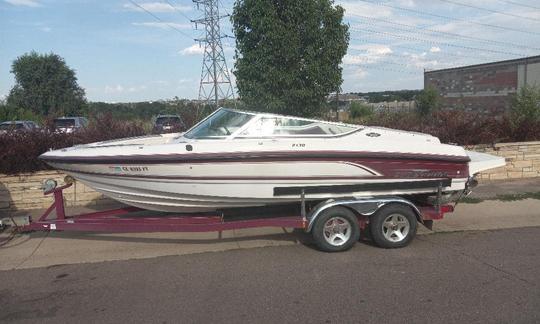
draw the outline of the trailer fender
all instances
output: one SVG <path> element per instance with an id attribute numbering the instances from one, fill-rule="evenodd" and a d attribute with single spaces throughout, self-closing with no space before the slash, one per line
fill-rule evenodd
<path id="1" fill-rule="evenodd" d="M 405 205 L 411 208 L 415 214 L 418 222 L 424 224 L 421 212 L 415 204 L 401 197 L 387 197 L 383 198 L 338 199 L 330 199 L 322 202 L 315 206 L 311 212 L 307 215 L 308 225 L 305 232 L 310 232 L 312 229 L 315 222 L 323 210 L 337 206 L 341 206 L 350 209 L 358 215 L 366 216 L 368 217 L 376 213 L 381 208 L 389 204 L 396 203 Z"/>

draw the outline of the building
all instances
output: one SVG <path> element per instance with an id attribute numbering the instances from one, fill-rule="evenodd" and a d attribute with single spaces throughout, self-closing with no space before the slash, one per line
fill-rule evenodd
<path id="1" fill-rule="evenodd" d="M 366 103 L 367 101 L 366 99 L 362 97 L 355 94 L 346 93 L 344 94 L 338 94 L 338 110 L 341 111 L 348 111 L 350 107 L 351 103 L 355 102 L 362 103 Z M 332 93 L 327 96 L 327 102 L 330 103 L 334 103 L 335 105 L 336 99 L 336 93 Z"/>
<path id="2" fill-rule="evenodd" d="M 372 103 L 366 103 L 366 106 L 370 107 L 376 112 L 408 112 L 416 110 L 416 103 L 414 100 L 406 101 L 399 101 L 388 101 Z"/>
<path id="3" fill-rule="evenodd" d="M 500 114 L 508 110 L 512 102 L 512 98 L 524 84 L 540 86 L 540 56 L 533 56 L 524 58 L 453 68 L 444 69 L 424 72 L 424 88 L 432 86 L 439 92 L 441 108 L 462 109 L 484 113 Z"/>

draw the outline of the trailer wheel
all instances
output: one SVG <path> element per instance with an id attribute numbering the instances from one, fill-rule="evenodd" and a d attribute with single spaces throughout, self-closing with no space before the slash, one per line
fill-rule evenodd
<path id="1" fill-rule="evenodd" d="M 372 238 L 377 245 L 383 248 L 399 248 L 408 245 L 415 235 L 417 228 L 417 223 L 416 216 L 412 210 L 407 206 L 396 204 L 390 204 L 382 208 L 370 218 L 370 230 Z"/>
<path id="2" fill-rule="evenodd" d="M 323 211 L 316 220 L 312 230 L 313 237 L 318 248 L 323 251 L 332 252 L 344 251 L 349 249 L 359 240 L 360 232 L 357 217 L 352 211 L 344 207 L 336 206 Z"/>

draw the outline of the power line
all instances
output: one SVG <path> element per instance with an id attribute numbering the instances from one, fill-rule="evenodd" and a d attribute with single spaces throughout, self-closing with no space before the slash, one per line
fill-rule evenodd
<path id="1" fill-rule="evenodd" d="M 374 60 L 371 58 L 359 56 L 351 55 L 350 56 L 357 60 L 364 61 L 366 61 L 366 63 L 360 63 L 363 64 L 387 64 L 401 66 L 408 68 L 417 69 L 421 69 L 421 68 L 413 66 L 409 64 L 391 61 L 382 60 L 376 59 L 378 60 Z M 354 65 L 359 63 L 343 63 L 346 65 Z"/>
<path id="2" fill-rule="evenodd" d="M 383 57 L 389 56 L 394 57 L 401 59 L 408 58 L 413 58 L 410 56 L 407 55 L 409 54 L 400 53 L 396 53 L 391 52 L 387 53 L 379 54 L 382 58 Z M 373 53 L 368 50 L 363 50 L 351 48 L 349 50 L 357 52 L 361 52 L 366 54 L 377 55 L 379 55 Z M 411 55 L 417 55 L 422 58 L 422 54 L 408 53 Z M 441 56 L 436 57 L 438 58 L 432 58 L 434 59 L 438 59 L 445 58 L 447 57 Z"/>
<path id="3" fill-rule="evenodd" d="M 147 13 L 160 22 L 161 22 L 170 28 L 178 32 L 184 36 L 190 38 L 188 39 L 193 39 L 191 38 L 193 37 L 179 29 L 175 26 L 169 23 L 164 21 L 160 18 L 134 1 L 135 0 L 129 0 L 131 3 Z"/>
<path id="4" fill-rule="evenodd" d="M 520 29 L 489 24 L 477 22 L 459 18 L 446 16 L 417 10 L 395 6 L 384 3 L 368 1 L 369 0 L 356 0 L 375 5 L 382 6 L 399 10 L 404 11 L 411 12 L 417 14 L 439 18 L 448 20 L 459 21 L 486 27 L 493 28 L 501 30 L 517 32 L 535 35 L 540 35 L 540 32 L 536 32 Z"/>
<path id="5" fill-rule="evenodd" d="M 353 30 L 359 32 L 365 32 L 377 34 L 384 35 L 404 40 L 423 42 L 429 44 L 442 46 L 462 48 L 465 49 L 478 51 L 495 53 L 499 54 L 503 54 L 521 57 L 527 55 L 504 51 L 494 50 L 495 49 L 480 48 L 469 46 L 453 44 L 423 39 L 417 37 L 407 36 L 385 32 L 368 29 L 364 29 L 360 30 L 361 29 L 350 28 Z"/>
<path id="6" fill-rule="evenodd" d="M 457 54 L 446 52 L 442 53 L 436 52 L 430 52 L 430 58 L 438 60 L 439 59 L 449 59 L 447 60 L 464 59 L 472 60 L 476 63 L 454 61 L 450 62 L 453 66 L 460 66 L 485 63 L 487 58 L 482 61 L 477 62 L 479 58 L 476 56 L 470 56 L 463 54 Z M 427 50 L 425 51 L 421 49 L 399 45 L 389 44 L 374 43 L 366 40 L 355 39 L 353 40 L 371 44 L 378 45 L 386 46 L 394 48 L 402 48 L 413 51 L 423 51 L 427 54 Z M 385 53 L 380 56 L 391 56 L 403 59 L 408 58 L 407 54 L 419 55 L 420 56 L 423 54 L 407 53 Z M 361 51 L 369 53 L 369 49 L 358 49 L 349 47 L 349 50 L 359 52 Z M 497 61 L 507 59 L 506 57 L 503 58 L 489 59 L 489 61 Z"/>
<path id="7" fill-rule="evenodd" d="M 412 51 L 429 51 L 429 49 L 425 50 L 413 47 L 406 46 L 402 45 L 377 43 L 366 39 L 352 38 L 350 38 L 356 41 L 361 42 L 368 44 L 378 45 L 395 47 L 396 48 L 400 48 Z M 466 57 L 466 55 L 447 52 L 445 52 L 446 57 L 447 56 L 460 57 Z M 431 54 L 437 54 L 438 56 L 438 52 L 434 52 Z M 351 48 L 349 45 L 349 49 L 354 49 L 352 48 Z"/>
<path id="8" fill-rule="evenodd" d="M 498 41 L 472 36 L 463 35 L 449 32 L 442 31 L 425 28 L 420 28 L 416 26 L 412 25 L 394 22 L 383 19 L 353 14 L 351 15 L 353 16 L 369 20 L 373 20 L 383 22 L 388 24 L 409 27 L 415 29 L 428 31 L 429 32 L 442 34 L 454 37 L 473 40 L 487 43 L 496 44 L 499 46 L 509 46 L 535 50 L 540 50 L 540 48 L 536 47 L 532 47 L 520 44 L 511 43 L 511 42 Z M 395 28 L 389 27 L 393 29 L 400 30 Z M 412 29 L 408 31 L 413 31 Z"/>
<path id="9" fill-rule="evenodd" d="M 531 21 L 540 22 L 540 19 L 533 18 L 531 17 L 518 15 L 506 12 L 502 12 L 500 11 L 482 7 L 472 5 L 455 1 L 451 0 L 439 0 L 439 1 L 448 3 L 461 6 L 475 9 L 493 13 L 507 16 L 517 18 L 530 20 Z"/>
<path id="10" fill-rule="evenodd" d="M 177 12 L 187 19 L 189 20 L 187 21 L 191 21 L 191 18 L 189 17 L 175 6 L 168 0 L 164 0 L 167 4 L 173 8 L 173 10 Z"/>
<path id="11" fill-rule="evenodd" d="M 533 6 L 526 4 L 521 3 L 513 1 L 505 0 L 497 0 L 504 3 L 511 4 L 517 6 L 519 6 L 532 9 L 540 10 L 540 7 Z"/>
<path id="12" fill-rule="evenodd" d="M 460 62 L 452 61 L 440 62 L 451 67 L 456 67 L 460 66 L 480 64 L 485 63 L 484 61 L 478 62 L 476 57 L 466 56 L 460 57 L 474 60 L 474 62 Z M 414 58 L 403 53 L 397 54 L 399 53 L 385 53 L 380 55 L 380 57 L 384 57 L 388 56 L 395 57 L 401 59 Z M 366 54 L 373 54 L 368 52 L 370 50 L 362 50 L 351 48 L 349 50 L 358 52 L 362 52 Z M 435 60 L 449 58 L 443 55 L 444 56 L 440 56 L 429 58 Z M 420 55 L 418 58 L 426 58 Z M 368 61 L 372 58 L 367 58 Z M 361 58 L 357 56 L 353 57 Z M 379 61 L 373 62 L 378 63 Z M 420 54 L 415 54 L 418 55 Z"/>
<path id="13" fill-rule="evenodd" d="M 403 70 L 405 69 L 396 69 L 383 67 L 370 65 L 362 64 L 350 64 L 348 65 L 361 67 L 367 69 L 374 69 L 384 71 L 401 73 L 405 74 L 416 75 L 416 76 L 423 75 L 423 72 L 417 71 L 418 72 Z"/>

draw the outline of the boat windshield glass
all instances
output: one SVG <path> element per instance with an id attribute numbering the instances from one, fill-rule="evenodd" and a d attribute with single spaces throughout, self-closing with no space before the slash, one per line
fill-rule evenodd
<path id="1" fill-rule="evenodd" d="M 246 113 L 222 109 L 217 111 L 205 120 L 194 127 L 185 134 L 183 136 L 190 139 L 219 138 L 224 138 L 232 134 L 251 120 L 255 115 Z"/>
<path id="2" fill-rule="evenodd" d="M 358 126 L 330 123 L 312 120 L 308 120 L 275 116 L 270 116 L 266 117 L 263 117 L 255 121 L 245 130 L 238 136 L 247 137 L 282 136 L 329 136 L 343 134 L 358 129 Z"/>

